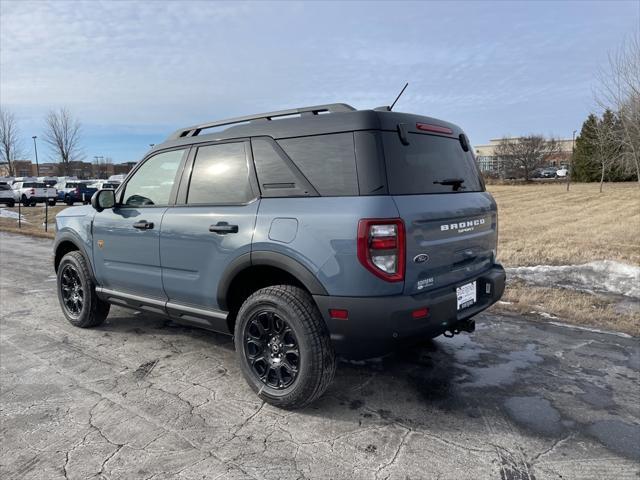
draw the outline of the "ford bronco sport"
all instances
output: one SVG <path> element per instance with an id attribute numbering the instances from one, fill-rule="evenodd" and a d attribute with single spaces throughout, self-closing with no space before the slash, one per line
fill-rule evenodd
<path id="1" fill-rule="evenodd" d="M 496 262 L 497 206 L 485 189 L 466 136 L 458 126 L 432 118 L 380 109 L 358 111 L 345 104 L 331 104 L 243 117 L 180 129 L 144 157 L 117 190 L 98 190 L 89 206 L 69 208 L 58 214 L 54 258 L 60 304 L 67 319 L 79 328 L 101 325 L 112 304 L 169 316 L 177 322 L 233 335 L 239 363 L 247 382 L 260 397 L 271 404 L 289 408 L 307 405 L 323 393 L 333 378 L 337 356 L 359 359 L 383 355 L 403 344 L 474 329 L 473 316 L 497 301 L 504 291 L 505 270 Z"/>

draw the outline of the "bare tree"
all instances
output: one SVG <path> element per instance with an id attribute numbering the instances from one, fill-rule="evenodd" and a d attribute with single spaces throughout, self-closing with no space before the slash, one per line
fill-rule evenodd
<path id="1" fill-rule="evenodd" d="M 619 118 L 622 132 L 618 137 L 622 153 L 617 160 L 623 170 L 634 171 L 640 184 L 640 32 L 636 32 L 631 38 L 627 39 L 619 49 L 609 55 L 607 68 L 599 72 L 600 86 L 596 94 L 596 100 L 603 110 L 610 109 L 616 112 Z"/>
<path id="2" fill-rule="evenodd" d="M 65 108 L 62 108 L 58 111 L 50 110 L 45 120 L 45 131 L 44 140 L 52 149 L 62 164 L 66 176 L 70 174 L 69 163 L 81 159 L 80 140 L 80 132 L 81 126 L 79 121 L 73 118 L 69 111 Z"/>
<path id="3" fill-rule="evenodd" d="M 610 170 L 616 166 L 620 167 L 622 159 L 625 153 L 624 146 L 620 141 L 621 131 L 621 120 L 611 110 L 606 110 L 602 118 L 598 120 L 594 131 L 595 149 L 595 155 L 599 164 L 601 173 L 600 180 L 600 192 L 602 194 L 605 177 Z"/>
<path id="4" fill-rule="evenodd" d="M 559 152 L 560 146 L 555 138 L 546 139 L 541 135 L 530 135 L 525 137 L 509 138 L 502 138 L 496 147 L 495 151 L 495 155 L 500 158 L 505 170 L 517 177 L 522 177 L 528 182 L 534 170 L 544 165 L 546 160 L 551 156 Z"/>
<path id="5" fill-rule="evenodd" d="M 14 161 L 19 159 L 23 154 L 15 115 L 11 112 L 6 110 L 0 110 L 0 160 L 8 164 L 9 174 L 11 176 L 15 175 Z"/>

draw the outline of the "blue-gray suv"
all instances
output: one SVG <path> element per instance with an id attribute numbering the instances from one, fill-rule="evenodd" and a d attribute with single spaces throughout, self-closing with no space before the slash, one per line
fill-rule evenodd
<path id="1" fill-rule="evenodd" d="M 67 319 L 78 327 L 95 327 L 104 321 L 112 304 L 168 316 L 177 322 L 233 335 L 239 363 L 248 383 L 264 401 L 285 408 L 301 407 L 321 396 L 333 378 L 337 356 L 359 359 L 387 354 L 399 346 L 474 329 L 473 316 L 497 301 L 504 291 L 505 273 L 496 260 L 498 218 L 496 204 L 485 188 L 466 135 L 456 125 L 429 117 L 393 112 L 387 107 L 361 111 L 344 104 L 331 104 L 260 114 L 182 128 L 148 152 L 117 190 L 98 190 L 88 206 L 69 208 L 58 214 L 54 256 L 60 304 Z"/>

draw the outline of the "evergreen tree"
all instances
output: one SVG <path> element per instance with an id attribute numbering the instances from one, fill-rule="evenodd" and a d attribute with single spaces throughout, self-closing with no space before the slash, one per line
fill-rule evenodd
<path id="1" fill-rule="evenodd" d="M 597 137 L 596 130 L 598 126 L 598 117 L 594 114 L 590 114 L 583 124 L 580 133 L 576 139 L 575 146 L 575 150 L 572 161 L 572 180 L 579 182 L 588 182 L 599 181 L 600 177 L 600 165 L 596 157 L 597 141 Z"/>

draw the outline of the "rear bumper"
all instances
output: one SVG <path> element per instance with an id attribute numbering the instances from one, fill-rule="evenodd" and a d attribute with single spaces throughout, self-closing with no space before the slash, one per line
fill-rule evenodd
<path id="1" fill-rule="evenodd" d="M 504 292 L 505 280 L 505 272 L 501 265 L 495 263 L 491 269 L 479 275 L 466 279 L 463 283 L 477 281 L 477 301 L 473 306 L 457 311 L 456 284 L 414 296 L 358 297 L 313 296 L 330 331 L 332 341 L 338 354 L 347 358 L 360 359 L 383 355 L 409 342 L 436 337 L 448 330 L 454 330 L 457 325 L 484 310 L 499 300 Z M 329 309 L 342 309 L 348 311 L 348 320 L 330 318 Z M 414 318 L 411 313 L 425 307 L 429 309 L 428 316 L 420 318 Z"/>

